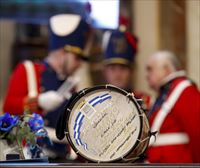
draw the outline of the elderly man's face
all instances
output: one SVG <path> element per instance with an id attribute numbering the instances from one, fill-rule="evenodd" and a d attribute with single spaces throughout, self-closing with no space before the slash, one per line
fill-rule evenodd
<path id="1" fill-rule="evenodd" d="M 131 73 L 131 69 L 128 67 L 123 65 L 117 64 L 110 64 L 112 65 L 107 65 L 105 68 L 104 72 L 105 78 L 107 83 L 114 85 L 121 88 L 126 89 L 130 84 Z"/>
<path id="2" fill-rule="evenodd" d="M 149 85 L 153 90 L 158 91 L 163 80 L 168 74 L 166 70 L 165 65 L 163 61 L 155 58 L 153 57 L 151 57 L 148 61 L 146 65 L 146 78 L 148 82 Z"/>

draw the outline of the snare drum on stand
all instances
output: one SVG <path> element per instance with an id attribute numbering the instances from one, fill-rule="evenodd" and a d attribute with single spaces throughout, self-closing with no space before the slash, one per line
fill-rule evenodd
<path id="1" fill-rule="evenodd" d="M 142 155 L 148 146 L 151 133 L 150 130 L 148 120 L 144 112 L 133 95 L 123 90 L 112 85 L 102 85 L 91 88 L 82 90 L 72 97 L 66 107 L 64 113 L 60 117 L 56 133 L 58 138 L 62 139 L 65 134 L 71 146 L 75 152 L 87 160 L 94 162 L 105 162 L 128 161 L 135 161 Z"/>

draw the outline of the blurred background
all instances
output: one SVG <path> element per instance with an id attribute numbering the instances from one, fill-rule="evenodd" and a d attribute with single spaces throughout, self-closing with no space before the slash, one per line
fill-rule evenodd
<path id="1" fill-rule="evenodd" d="M 102 66 L 101 62 L 102 58 L 101 43 L 103 32 L 109 29 L 117 29 L 120 23 L 124 23 L 129 31 L 136 35 L 138 39 L 138 52 L 134 66 L 134 77 L 133 79 L 134 89 L 141 90 L 150 94 L 155 95 L 149 88 L 145 79 L 145 61 L 152 53 L 160 49 L 167 49 L 173 51 L 181 62 L 189 77 L 200 87 L 200 0 L 0 0 L 0 114 L 2 111 L 2 103 L 10 76 L 16 64 L 26 59 L 35 60 L 40 60 L 47 56 L 48 50 L 48 20 L 50 16 L 60 13 L 75 13 L 81 15 L 90 22 L 94 30 L 86 49 L 91 58 L 91 62 L 83 66 L 76 74 L 82 76 L 81 82 L 78 87 L 79 89 L 103 83 L 102 72 L 101 74 Z"/>

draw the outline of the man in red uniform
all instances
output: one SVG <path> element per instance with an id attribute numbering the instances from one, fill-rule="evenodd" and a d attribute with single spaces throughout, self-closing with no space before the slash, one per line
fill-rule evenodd
<path id="1" fill-rule="evenodd" d="M 53 130 L 52 138 L 56 136 L 54 131 L 59 113 L 65 105 L 76 82 L 69 77 L 80 67 L 82 61 L 86 58 L 83 51 L 87 38 L 89 30 L 89 26 L 79 15 L 63 14 L 51 16 L 49 24 L 49 55 L 41 62 L 37 62 L 25 61 L 17 66 L 11 78 L 8 88 L 7 94 L 5 98 L 3 110 L 14 115 L 20 115 L 27 111 L 29 113 L 36 112 L 44 116 L 45 124 L 50 130 Z M 48 151 L 50 157 L 55 158 L 66 159 L 67 150 L 66 145 L 61 144 L 55 137 L 54 140 L 55 142 L 53 146 L 49 146 Z"/>
<path id="2" fill-rule="evenodd" d="M 147 79 L 149 86 L 157 92 L 158 96 L 149 114 L 150 118 L 151 131 L 157 131 L 156 139 L 151 139 L 150 144 L 147 153 L 147 159 L 149 162 L 164 163 L 173 163 L 200 162 L 200 131 L 199 127 L 200 119 L 200 93 L 197 88 L 185 75 L 184 71 L 180 71 L 180 67 L 179 63 L 174 54 L 168 51 L 159 51 L 151 56 L 148 61 L 146 67 L 147 75 Z"/>
<path id="3" fill-rule="evenodd" d="M 102 44 L 104 60 L 104 72 L 105 82 L 116 86 L 125 90 L 129 92 L 133 92 L 134 96 L 138 99 L 143 99 L 144 102 L 143 107 L 146 109 L 148 109 L 150 105 L 150 97 L 146 94 L 142 92 L 133 90 L 132 86 L 133 66 L 134 61 L 137 51 L 137 41 L 136 39 L 130 32 L 118 30 L 114 30 L 116 31 L 106 31 L 103 37 L 103 44 Z"/>

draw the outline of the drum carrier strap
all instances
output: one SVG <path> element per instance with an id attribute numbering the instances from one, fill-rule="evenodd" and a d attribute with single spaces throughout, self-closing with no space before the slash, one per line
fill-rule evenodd
<path id="1" fill-rule="evenodd" d="M 24 60 L 24 64 L 23 62 L 26 72 L 27 80 L 28 96 L 31 97 L 36 97 L 38 94 L 37 85 L 37 81 L 36 74 L 33 62 L 28 60 L 26 60 L 25 62 Z M 51 139 L 51 140 L 56 141 L 58 141 L 56 137 L 55 138 L 55 134 L 54 129 L 53 129 L 49 127 L 45 127 L 46 131 L 47 129 L 48 134 Z"/>
<path id="2" fill-rule="evenodd" d="M 27 80 L 28 96 L 31 97 L 36 97 L 38 95 L 37 84 L 37 80 L 35 71 L 34 66 L 32 62 L 28 60 L 27 60 L 23 63 L 26 71 Z"/>

